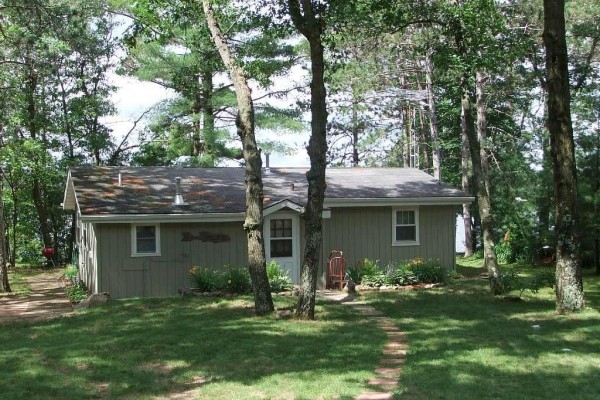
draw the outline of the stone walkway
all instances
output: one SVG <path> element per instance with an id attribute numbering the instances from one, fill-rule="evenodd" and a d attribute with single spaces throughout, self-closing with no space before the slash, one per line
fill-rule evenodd
<path id="1" fill-rule="evenodd" d="M 71 315 L 73 311 L 72 307 L 59 280 L 64 271 L 61 269 L 41 273 L 37 275 L 26 278 L 32 290 L 32 294 L 28 296 L 4 296 L 0 297 L 0 324 L 16 321 L 34 321 L 63 316 Z"/>
<path id="2" fill-rule="evenodd" d="M 356 400 L 385 400 L 393 398 L 393 391 L 397 388 L 399 378 L 402 372 L 402 366 L 405 362 L 405 357 L 408 351 L 407 333 L 401 331 L 392 323 L 391 319 L 365 302 L 361 301 L 352 301 L 353 297 L 347 293 L 332 291 L 321 291 L 320 293 L 327 299 L 338 301 L 345 305 L 352 307 L 362 315 L 376 322 L 380 328 L 386 332 L 387 336 L 387 341 L 383 350 L 383 354 L 378 367 L 375 371 L 377 377 L 369 380 L 368 385 L 374 389 L 368 392 L 363 393 L 356 397 Z"/>

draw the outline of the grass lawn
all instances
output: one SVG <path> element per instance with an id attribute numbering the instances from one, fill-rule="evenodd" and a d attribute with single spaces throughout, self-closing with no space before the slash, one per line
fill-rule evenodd
<path id="1" fill-rule="evenodd" d="M 0 292 L 0 296 L 19 295 L 27 295 L 31 294 L 31 290 L 26 280 L 26 276 L 31 276 L 39 273 L 41 269 L 33 269 L 17 267 L 10 269 L 8 274 L 9 282 L 12 291 L 9 293 Z"/>
<path id="2" fill-rule="evenodd" d="M 410 349 L 397 392 L 397 398 L 411 399 L 597 399 L 600 392 L 600 283 L 600 277 L 591 275 L 588 271 L 585 278 L 585 291 L 588 307 L 584 312 L 563 316 L 555 314 L 554 294 L 551 289 L 545 289 L 536 294 L 525 292 L 522 301 L 510 301 L 494 298 L 489 294 L 487 281 L 474 279 L 458 280 L 445 287 L 426 291 L 370 293 L 363 296 L 375 307 L 385 312 L 400 328 L 408 333 Z M 464 276 L 475 276 L 482 272 L 479 264 L 471 260 L 459 261 L 462 265 L 458 270 Z M 513 265 L 508 268 L 523 269 Z"/>
<path id="3" fill-rule="evenodd" d="M 8 399 L 339 399 L 350 399 L 365 390 L 365 383 L 373 376 L 386 338 L 383 332 L 347 307 L 329 303 L 320 303 L 317 311 L 318 321 L 308 322 L 253 316 L 250 309 L 251 298 L 241 297 L 233 299 L 178 298 L 114 301 L 103 307 L 82 311 L 75 316 L 38 323 L 17 323 L 0 326 L 0 397 Z M 278 307 L 291 306 L 291 298 L 275 296 Z"/>

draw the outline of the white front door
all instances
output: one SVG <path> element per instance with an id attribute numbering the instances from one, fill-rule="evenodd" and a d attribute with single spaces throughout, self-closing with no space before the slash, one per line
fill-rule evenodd
<path id="1" fill-rule="evenodd" d="M 265 249 L 267 262 L 274 261 L 282 267 L 288 274 L 294 284 L 300 283 L 300 270 L 299 221 L 298 214 L 290 212 L 278 212 L 265 217 L 264 224 Z"/>

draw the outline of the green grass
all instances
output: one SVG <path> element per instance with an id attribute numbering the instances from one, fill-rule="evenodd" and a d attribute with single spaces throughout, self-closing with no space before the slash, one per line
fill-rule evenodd
<path id="1" fill-rule="evenodd" d="M 373 324 L 354 314 L 348 307 L 326 302 L 318 306 L 316 321 L 309 322 L 252 316 L 250 298 L 242 297 L 235 299 L 179 298 L 114 301 L 102 307 L 86 310 L 73 317 L 37 323 L 16 323 L 0 327 L 2 346 L 0 354 L 0 392 L 3 398 L 51 399 L 154 399 L 158 398 L 235 399 L 350 399 L 365 390 L 365 384 L 374 374 L 386 336 Z M 292 298 L 275 296 L 279 307 L 290 307 Z"/>
<path id="2" fill-rule="evenodd" d="M 466 279 L 455 281 L 446 287 L 427 291 L 370 293 L 364 296 L 373 306 L 385 312 L 409 336 L 410 352 L 403 371 L 396 397 L 406 399 L 596 399 L 600 389 L 600 279 L 586 271 L 584 288 L 588 306 L 585 311 L 564 316 L 555 314 L 554 294 L 551 289 L 543 289 L 537 295 L 526 291 L 521 302 L 508 301 L 490 296 L 486 280 Z M 474 260 L 460 261 L 459 271 L 462 275 L 475 276 L 482 272 L 480 266 Z M 514 265 L 507 267 L 525 270 L 532 269 Z M 532 325 L 539 325 L 540 329 L 534 329 Z"/>
<path id="3" fill-rule="evenodd" d="M 11 292 L 9 293 L 0 292 L 0 296 L 17 295 L 29 295 L 32 293 L 29 285 L 27 282 L 26 277 L 34 275 L 39 273 L 42 271 L 39 269 L 33 269 L 17 267 L 9 270 L 9 275 L 8 275 Z"/>

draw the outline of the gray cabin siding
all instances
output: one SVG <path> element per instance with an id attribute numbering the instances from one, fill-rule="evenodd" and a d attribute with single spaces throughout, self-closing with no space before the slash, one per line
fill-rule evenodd
<path id="1" fill-rule="evenodd" d="M 166 223 L 160 224 L 161 256 L 131 257 L 131 224 L 98 224 L 99 252 L 102 256 L 101 260 L 98 292 L 109 291 L 112 298 L 167 296 L 177 294 L 178 289 L 190 286 L 188 275 L 189 267 L 196 265 L 204 267 L 221 268 L 227 265 L 243 267 L 247 264 L 247 243 L 246 236 L 242 228 L 242 222 L 228 222 L 224 223 Z M 226 241 L 217 242 L 203 241 L 197 238 L 190 241 L 182 240 L 185 232 L 199 237 L 201 232 L 228 236 Z"/>
<path id="2" fill-rule="evenodd" d="M 343 251 L 348 267 L 356 265 L 361 259 L 368 258 L 374 260 L 379 260 L 380 265 L 386 265 L 391 262 L 397 262 L 419 257 L 423 259 L 439 259 L 442 265 L 449 270 L 455 270 L 455 253 L 454 249 L 455 233 L 455 206 L 419 206 L 419 245 L 409 246 L 392 246 L 392 207 L 332 208 L 331 213 L 331 218 L 323 220 L 323 245 L 320 282 L 324 282 L 326 274 L 326 266 L 330 251 L 334 249 Z"/>
<path id="3" fill-rule="evenodd" d="M 85 284 L 88 289 L 93 292 L 97 292 L 97 274 L 98 270 L 97 257 L 98 251 L 96 230 L 95 229 L 95 225 L 91 223 L 81 223 L 78 227 L 78 235 L 77 239 L 78 249 L 78 255 L 79 271 L 80 278 Z"/>

